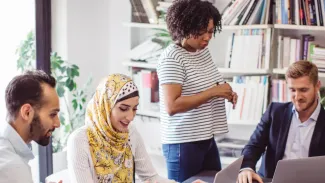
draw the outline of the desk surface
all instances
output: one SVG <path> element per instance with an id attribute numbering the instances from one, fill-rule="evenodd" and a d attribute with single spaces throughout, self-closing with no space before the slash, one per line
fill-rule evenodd
<path id="1" fill-rule="evenodd" d="M 184 183 L 191 183 L 196 180 L 199 179 L 208 183 L 213 183 L 215 176 L 217 172 L 218 171 L 204 171 L 200 173 L 192 177 L 191 177 L 183 182 Z M 270 179 L 266 179 L 262 178 L 264 183 L 268 183 L 272 181 Z"/>
<path id="2" fill-rule="evenodd" d="M 215 176 L 217 172 L 218 171 L 204 171 L 190 178 L 183 182 L 184 183 L 191 183 L 196 180 L 199 179 L 206 182 L 211 183 L 213 183 Z"/>

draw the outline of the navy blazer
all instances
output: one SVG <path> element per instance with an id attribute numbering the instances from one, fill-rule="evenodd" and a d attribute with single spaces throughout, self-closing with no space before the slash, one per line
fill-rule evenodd
<path id="1" fill-rule="evenodd" d="M 245 147 L 242 152 L 244 159 L 241 168 L 245 168 L 249 167 L 255 170 L 256 164 L 259 159 L 263 155 L 262 159 L 262 163 L 258 173 L 260 176 L 268 178 L 273 178 L 277 162 L 283 158 L 287 139 L 293 113 L 292 110 L 293 105 L 290 101 L 289 103 L 271 103 L 266 111 L 263 115 L 260 122 L 257 126 L 254 132 L 250 138 L 249 143 Z M 325 112 L 322 106 L 315 126 L 315 127 L 310 144 L 309 153 L 309 157 L 316 156 L 320 156 L 325 155 Z"/>

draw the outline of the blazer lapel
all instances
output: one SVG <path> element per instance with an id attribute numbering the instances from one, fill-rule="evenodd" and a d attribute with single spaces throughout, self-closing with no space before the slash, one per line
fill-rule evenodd
<path id="1" fill-rule="evenodd" d="M 277 162 L 283 158 L 284 153 L 286 145 L 288 134 L 290 127 L 293 113 L 292 110 L 292 103 L 287 107 L 284 112 L 284 117 L 281 119 L 283 119 L 280 125 L 279 136 L 277 144 L 276 157 L 275 157 L 276 162 Z"/>
<path id="2" fill-rule="evenodd" d="M 318 145 L 319 145 L 322 133 L 324 131 L 325 125 L 325 112 L 322 106 L 321 105 L 321 109 L 317 120 L 316 123 L 314 131 L 312 137 L 309 150 L 309 157 L 313 156 L 317 156 L 318 154 Z"/>

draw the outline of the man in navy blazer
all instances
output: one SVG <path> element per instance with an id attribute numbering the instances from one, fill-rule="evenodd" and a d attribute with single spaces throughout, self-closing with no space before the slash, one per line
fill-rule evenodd
<path id="1" fill-rule="evenodd" d="M 248 143 L 243 150 L 242 154 L 244 157 L 241 170 L 238 176 L 238 183 L 251 183 L 253 179 L 262 183 L 261 176 L 267 178 L 273 178 L 277 162 L 282 159 L 294 159 L 308 157 L 325 155 L 325 111 L 321 105 L 318 93 L 320 88 L 320 82 L 318 79 L 318 68 L 312 63 L 308 61 L 299 61 L 291 64 L 286 73 L 286 77 L 287 85 L 290 91 L 291 98 L 291 102 L 285 103 L 271 103 L 263 115 L 260 122 L 257 126 Z M 255 171 L 256 163 L 262 155 L 262 164 L 257 174 Z"/>

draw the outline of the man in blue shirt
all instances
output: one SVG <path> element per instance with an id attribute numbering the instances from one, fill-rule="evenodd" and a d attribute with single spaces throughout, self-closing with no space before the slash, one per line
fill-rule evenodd
<path id="1" fill-rule="evenodd" d="M 286 73 L 286 77 L 287 85 L 290 91 L 291 98 L 291 102 L 285 103 L 271 103 L 267 110 L 263 115 L 248 143 L 243 150 L 244 159 L 242 164 L 242 168 L 238 177 L 238 183 L 251 183 L 253 179 L 262 183 L 261 176 L 267 178 L 273 178 L 274 173 L 277 162 L 282 159 L 294 159 L 325 155 L 325 111 L 321 105 L 318 93 L 321 85 L 318 79 L 318 69 L 315 64 L 308 61 L 299 61 L 291 64 Z M 262 155 L 262 164 L 257 174 L 255 172 L 256 164 Z"/>
<path id="2" fill-rule="evenodd" d="M 8 85 L 5 92 L 5 101 L 8 114 L 8 118 L 4 128 L 0 130 L 0 182 L 13 183 L 29 183 L 33 182 L 30 168 L 28 162 L 34 157 L 30 148 L 30 142 L 34 141 L 43 146 L 48 145 L 53 131 L 61 125 L 58 117 L 58 113 L 60 109 L 58 96 L 55 89 L 56 82 L 54 78 L 42 71 L 29 71 L 12 79 Z"/>

